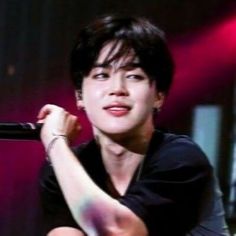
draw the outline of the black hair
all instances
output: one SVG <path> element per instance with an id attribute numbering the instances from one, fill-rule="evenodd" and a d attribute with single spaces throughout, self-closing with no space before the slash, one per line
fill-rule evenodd
<path id="1" fill-rule="evenodd" d="M 168 92 L 172 81 L 174 68 L 174 63 L 166 42 L 164 32 L 145 18 L 113 16 L 104 16 L 99 18 L 80 31 L 75 45 L 71 54 L 70 69 L 73 82 L 77 90 L 81 89 L 83 78 L 88 75 L 99 55 L 101 49 L 109 42 L 113 42 L 113 48 L 116 47 L 117 43 L 122 43 L 117 53 L 110 58 L 108 54 L 107 59 L 110 62 L 128 54 L 132 49 L 134 52 L 136 57 L 138 57 L 141 67 L 151 80 L 156 82 L 156 87 L 158 91 L 166 93 Z"/>

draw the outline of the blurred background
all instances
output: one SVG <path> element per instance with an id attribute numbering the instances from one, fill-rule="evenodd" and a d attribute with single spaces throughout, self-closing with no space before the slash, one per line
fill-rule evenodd
<path id="1" fill-rule="evenodd" d="M 176 65 L 176 72 L 173 86 L 164 108 L 157 121 L 159 126 L 174 132 L 190 135 L 205 151 L 214 167 L 224 194 L 224 203 L 228 222 L 232 234 L 236 232 L 236 127 L 235 118 L 236 98 L 235 94 L 236 60 L 236 2 L 232 0 L 144 0 L 128 0 L 122 1 L 96 0 L 0 0 L 0 122 L 8 121 L 17 122 L 35 122 L 38 111 L 45 103 L 52 103 L 65 107 L 71 112 L 78 115 L 83 127 L 82 134 L 75 143 L 80 143 L 87 140 L 91 137 L 91 129 L 84 114 L 76 110 L 73 90 L 68 71 L 68 61 L 70 52 L 79 29 L 99 15 L 113 13 L 123 13 L 148 17 L 165 31 Z M 38 175 L 45 156 L 43 146 L 37 141 L 14 141 L 0 140 L 0 235 L 5 236 L 19 235 L 26 236 L 37 236 L 42 235 L 41 226 L 41 212 L 39 204 L 38 185 Z"/>

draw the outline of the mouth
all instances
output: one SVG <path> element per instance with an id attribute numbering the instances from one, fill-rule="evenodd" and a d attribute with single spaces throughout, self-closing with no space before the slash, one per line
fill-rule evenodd
<path id="1" fill-rule="evenodd" d="M 117 117 L 124 116 L 128 114 L 131 109 L 131 107 L 127 105 L 123 104 L 114 104 L 106 106 L 105 105 L 104 110 L 105 110 L 110 114 Z"/>

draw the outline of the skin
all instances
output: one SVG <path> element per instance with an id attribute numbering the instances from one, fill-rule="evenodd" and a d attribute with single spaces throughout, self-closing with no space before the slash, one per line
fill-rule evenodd
<path id="1" fill-rule="evenodd" d="M 137 67 L 137 59 L 131 54 L 112 62 L 108 65 L 104 65 L 104 61 L 107 57 L 113 43 L 108 43 L 101 51 L 95 65 L 90 72 L 88 76 L 84 78 L 82 88 L 82 95 L 77 103 L 79 109 L 84 108 L 92 125 L 94 136 L 101 148 L 102 157 L 105 167 L 111 178 L 111 183 L 120 195 L 124 194 L 135 171 L 143 159 L 145 154 L 154 129 L 152 118 L 152 112 L 153 108 L 161 108 L 164 99 L 164 95 L 156 91 L 155 83 L 150 81 L 148 77 L 140 67 Z M 50 158 L 57 178 L 66 200 L 74 218 L 83 229 L 87 235 L 112 235 L 143 236 L 147 235 L 147 229 L 143 222 L 134 213 L 124 206 L 119 203 L 116 199 L 108 195 L 95 185 L 72 152 L 64 138 L 59 137 L 50 150 Z M 49 144 L 54 137 L 53 134 L 65 134 L 70 140 L 81 128 L 76 117 L 70 114 L 63 109 L 54 105 L 45 105 L 40 111 L 38 116 L 39 122 L 45 122 L 41 133 L 41 138 L 46 150 Z M 53 229 L 48 236 L 59 236 L 65 233 L 70 236 L 80 236 L 84 234 L 81 231 L 67 227 Z M 119 50 L 119 44 L 114 51 Z"/>

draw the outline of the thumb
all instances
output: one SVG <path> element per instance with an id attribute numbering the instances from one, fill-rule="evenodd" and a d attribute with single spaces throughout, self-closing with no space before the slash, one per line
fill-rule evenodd
<path id="1" fill-rule="evenodd" d="M 41 120 L 45 119 L 46 116 L 52 112 L 53 105 L 48 104 L 44 106 L 43 106 L 40 110 L 37 116 L 38 119 Z"/>

